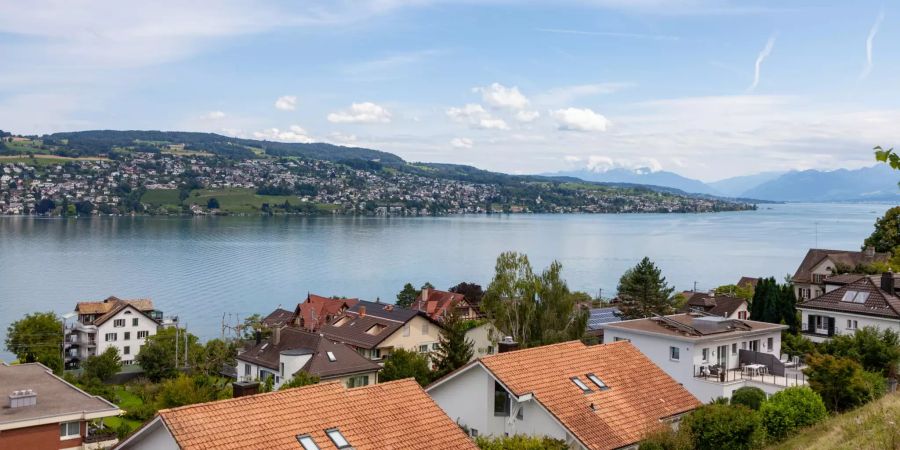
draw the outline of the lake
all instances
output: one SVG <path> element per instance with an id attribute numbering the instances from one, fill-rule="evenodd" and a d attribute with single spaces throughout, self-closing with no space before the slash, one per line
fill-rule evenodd
<path id="1" fill-rule="evenodd" d="M 305 217 L 199 217 L 195 218 L 103 217 L 70 220 L 22 217 L 0 217 L 0 329 L 29 312 L 51 310 L 61 313 L 72 311 L 77 301 L 102 299 L 112 294 L 121 298 L 150 297 L 166 315 L 177 314 L 190 330 L 204 338 L 220 336 L 223 313 L 226 321 L 256 313 L 266 314 L 281 305 L 290 310 L 310 292 L 392 302 L 406 281 L 419 286 L 427 280 L 442 290 L 464 280 L 488 285 L 496 256 L 504 250 L 525 251 L 538 271 L 557 258 L 571 289 L 612 296 L 622 273 L 645 255 L 656 261 L 671 284 L 681 291 L 696 286 L 702 290 L 737 281 L 742 276 L 774 276 L 780 279 L 793 272 L 810 246 L 857 250 L 875 222 L 891 205 L 881 204 L 763 204 L 758 211 L 697 214 L 574 215 L 504 215 L 425 218 Z"/>

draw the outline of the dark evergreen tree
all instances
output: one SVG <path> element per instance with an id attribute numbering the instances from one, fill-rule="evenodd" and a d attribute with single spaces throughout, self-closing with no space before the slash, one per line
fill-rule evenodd
<path id="1" fill-rule="evenodd" d="M 411 283 L 406 283 L 401 291 L 398 293 L 397 298 L 396 305 L 403 308 L 409 308 L 415 300 L 419 293 L 413 286 Z"/>
<path id="2" fill-rule="evenodd" d="M 625 272 L 620 279 L 618 287 L 618 297 L 620 301 L 619 307 L 625 318 L 632 319 L 649 317 L 654 314 L 666 315 L 674 312 L 672 295 L 674 288 L 667 285 L 665 277 L 662 276 L 661 271 L 648 257 L 644 257 L 637 265 Z"/>
<path id="3" fill-rule="evenodd" d="M 453 311 L 450 312 L 444 316 L 443 325 L 437 348 L 432 355 L 434 363 L 435 378 L 441 377 L 466 364 L 472 357 L 474 353 L 474 343 L 466 337 L 467 328 L 465 322 Z"/>

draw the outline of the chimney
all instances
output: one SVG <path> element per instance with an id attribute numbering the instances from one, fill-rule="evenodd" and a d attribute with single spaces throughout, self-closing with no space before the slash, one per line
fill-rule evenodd
<path id="1" fill-rule="evenodd" d="M 891 270 L 883 273 L 881 277 L 881 290 L 885 291 L 891 295 L 895 295 L 895 285 L 894 276 Z"/>
<path id="2" fill-rule="evenodd" d="M 429 293 L 430 289 L 426 287 L 422 291 L 422 300 L 423 302 L 427 302 L 428 301 Z"/>
<path id="3" fill-rule="evenodd" d="M 233 398 L 237 398 L 257 394 L 259 391 L 259 382 L 253 381 L 247 381 L 243 382 L 239 381 L 233 382 Z"/>
<path id="4" fill-rule="evenodd" d="M 366 309 L 365 306 L 360 306 L 358 310 L 358 314 L 360 318 L 365 317 L 366 313 Z"/>
<path id="5" fill-rule="evenodd" d="M 255 339 L 256 345 L 259 345 L 261 343 L 262 339 L 262 335 L 261 331 L 255 331 L 254 336 L 255 334 Z"/>
<path id="6" fill-rule="evenodd" d="M 13 391 L 9 396 L 9 408 L 15 408 L 31 406 L 36 405 L 37 399 L 37 393 L 31 389 L 27 389 L 25 390 L 21 390 Z"/>
<path id="7" fill-rule="evenodd" d="M 273 339 L 273 345 L 277 346 L 280 342 L 281 327 L 277 326 L 274 330 Z"/>
<path id="8" fill-rule="evenodd" d="M 864 253 L 865 257 L 870 258 L 874 258 L 875 252 L 875 250 L 873 246 L 867 246 L 864 251 Z"/>

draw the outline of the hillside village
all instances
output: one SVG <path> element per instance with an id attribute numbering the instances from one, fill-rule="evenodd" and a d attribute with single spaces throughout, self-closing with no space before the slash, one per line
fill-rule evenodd
<path id="1" fill-rule="evenodd" d="M 670 292 L 660 303 L 634 297 L 625 274 L 616 298 L 601 300 L 579 293 L 542 297 L 544 303 L 570 322 L 563 328 L 535 328 L 528 334 L 509 329 L 511 322 L 497 313 L 515 304 L 493 292 L 502 287 L 462 283 L 447 290 L 405 287 L 394 303 L 308 294 L 296 306 L 254 316 L 205 344 L 184 329 L 177 316 L 161 312 L 150 299 L 109 299 L 76 302 L 74 312 L 62 316 L 64 373 L 37 362 L 0 366 L 0 386 L 10 392 L 10 409 L 0 417 L 0 447 L 38 441 L 40 423 L 50 427 L 54 439 L 29 448 L 56 448 L 61 438 L 68 448 L 212 448 L 496 448 L 488 446 L 589 449 L 695 447 L 706 413 L 713 421 L 736 420 L 756 427 L 749 431 L 733 430 L 737 449 L 777 443 L 790 432 L 824 420 L 827 411 L 838 412 L 858 407 L 896 389 L 897 365 L 900 361 L 900 282 L 887 268 L 892 254 L 868 248 L 861 251 L 810 249 L 789 281 L 782 285 L 771 278 L 737 277 L 735 283 L 707 292 Z M 770 415 L 796 409 L 795 400 L 811 411 L 787 424 L 770 421 Z M 845 353 L 845 346 L 872 345 L 873 339 L 884 344 L 876 360 L 858 357 L 868 349 Z M 364 418 L 374 410 L 391 419 L 376 426 Z M 680 439 L 695 439 L 688 447 L 652 447 Z M 656 270 L 646 258 L 634 270 Z M 844 390 L 866 378 L 857 394 Z M 844 364 L 840 377 L 830 370 L 834 364 Z M 97 368 L 112 361 L 105 373 Z M 34 351 L 27 343 L 18 350 Z"/>

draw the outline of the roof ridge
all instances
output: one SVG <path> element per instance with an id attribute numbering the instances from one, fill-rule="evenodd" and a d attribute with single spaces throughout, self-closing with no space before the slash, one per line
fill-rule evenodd
<path id="1" fill-rule="evenodd" d="M 161 416 L 164 413 L 168 413 L 209 406 L 214 404 L 219 405 L 230 403 L 245 401 L 252 399 L 259 399 L 264 397 L 280 395 L 295 395 L 298 390 L 323 390 L 335 386 L 347 390 L 339 380 L 330 380 L 311 385 L 254 394 L 247 396 L 237 397 L 187 405 L 170 408 L 162 409 L 156 413 Z"/>

